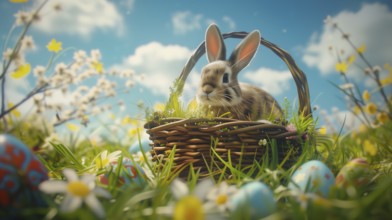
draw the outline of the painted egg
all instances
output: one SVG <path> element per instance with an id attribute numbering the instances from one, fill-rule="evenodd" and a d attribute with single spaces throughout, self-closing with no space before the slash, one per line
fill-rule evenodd
<path id="1" fill-rule="evenodd" d="M 338 174 L 336 178 L 336 186 L 339 188 L 347 188 L 350 184 L 358 189 L 363 186 L 365 186 L 370 182 L 372 174 L 370 167 L 366 159 L 362 158 L 357 158 L 350 161 L 345 165 L 342 167 Z"/>
<path id="2" fill-rule="evenodd" d="M 114 180 L 118 180 L 118 186 L 121 187 L 125 187 L 129 186 L 134 185 L 141 187 L 146 183 L 146 176 L 144 170 L 137 164 L 132 162 L 132 160 L 128 158 L 124 158 L 122 162 L 122 167 L 118 175 Z M 117 175 L 118 165 L 116 161 L 111 163 L 111 169 L 108 173 L 101 175 L 99 179 L 102 184 L 108 185 L 112 176 L 113 175 Z"/>
<path id="3" fill-rule="evenodd" d="M 235 194 L 233 196 L 230 200 L 231 207 L 233 208 L 234 214 L 237 218 L 244 219 L 248 218 L 253 219 L 258 219 L 269 215 L 273 213 L 276 209 L 276 202 L 273 193 L 269 187 L 265 184 L 261 182 L 251 182 L 241 187 L 239 191 Z"/>
<path id="4" fill-rule="evenodd" d="M 330 189 L 335 183 L 335 178 L 333 174 L 329 168 L 325 164 L 320 161 L 316 160 L 312 160 L 305 163 L 298 168 L 294 173 L 288 186 L 289 189 L 294 190 L 300 190 L 303 192 L 313 192 L 321 195 L 327 197 L 329 193 Z"/>
<path id="5" fill-rule="evenodd" d="M 148 141 L 144 141 L 140 143 L 139 142 L 138 140 L 137 142 L 130 146 L 128 150 L 131 154 L 134 154 L 140 151 L 141 151 L 141 149 L 145 152 L 149 152 L 151 150 L 151 146 L 150 146 Z"/>
<path id="6" fill-rule="evenodd" d="M 10 207 L 21 208 L 27 206 L 41 206 L 45 205 L 41 192 L 38 189 L 38 185 L 43 181 L 48 179 L 48 172 L 46 168 L 26 145 L 12 135 L 6 134 L 0 134 L 0 207 Z"/>

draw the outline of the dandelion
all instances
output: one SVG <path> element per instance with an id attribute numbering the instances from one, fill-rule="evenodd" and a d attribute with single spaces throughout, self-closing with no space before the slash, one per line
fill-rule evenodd
<path id="1" fill-rule="evenodd" d="M 367 110 L 365 111 L 372 115 L 376 113 L 377 111 L 377 106 L 373 103 L 368 103 L 365 108 Z"/>
<path id="2" fill-rule="evenodd" d="M 369 90 L 365 90 L 362 95 L 363 100 L 366 102 L 368 102 L 370 100 L 371 96 L 369 92 L 367 91 Z"/>
<path id="3" fill-rule="evenodd" d="M 320 127 L 318 131 L 320 133 L 318 134 L 325 135 L 327 132 L 327 128 L 325 126 L 321 126 L 323 127 Z"/>
<path id="4" fill-rule="evenodd" d="M 236 187 L 232 185 L 228 185 L 226 182 L 222 182 L 217 186 L 213 187 L 207 195 L 207 203 L 204 205 L 208 208 L 205 209 L 213 209 L 218 208 L 220 212 L 224 213 L 226 211 L 231 208 L 230 205 L 229 201 L 230 197 L 236 193 L 238 191 Z"/>
<path id="5" fill-rule="evenodd" d="M 336 71 L 341 73 L 344 74 L 347 72 L 348 66 L 343 60 L 342 62 L 340 62 L 335 65 Z"/>
<path id="6" fill-rule="evenodd" d="M 106 149 L 105 151 L 101 152 L 99 156 L 95 159 L 94 160 L 95 165 L 97 169 L 101 169 L 106 168 L 112 163 L 115 162 L 117 162 L 120 157 L 122 152 L 120 150 L 112 152 L 113 153 L 108 154 L 108 152 Z"/>
<path id="7" fill-rule="evenodd" d="M 171 191 L 176 200 L 177 200 L 174 206 L 174 210 L 173 217 L 174 220 L 198 220 L 205 219 L 205 209 L 203 205 L 203 201 L 205 196 L 208 191 L 213 185 L 212 179 L 206 179 L 200 182 L 195 188 L 192 193 L 186 184 L 179 179 L 175 179 L 170 186 Z"/>
<path id="8" fill-rule="evenodd" d="M 81 207 L 82 203 L 85 202 L 87 206 L 91 209 L 96 216 L 100 218 L 105 218 L 105 213 L 104 209 L 100 203 L 96 196 L 100 196 L 109 199 L 111 198 L 111 194 L 102 188 L 96 187 L 94 175 L 85 175 L 79 178 L 74 170 L 65 168 L 63 171 L 64 176 L 66 177 L 67 181 L 59 180 L 48 180 L 43 182 L 39 185 L 39 189 L 44 192 L 49 194 L 56 193 L 64 193 L 65 197 L 60 206 L 60 211 L 65 212 L 71 212 Z"/>
<path id="9" fill-rule="evenodd" d="M 57 53 L 62 50 L 62 42 L 59 42 L 55 40 L 57 39 L 52 39 L 47 45 L 47 47 L 48 51 Z"/>
<path id="10" fill-rule="evenodd" d="M 385 112 L 380 112 L 382 113 L 378 113 L 377 116 L 377 120 L 382 124 L 386 123 L 389 119 L 389 117 L 387 113 Z"/>
<path id="11" fill-rule="evenodd" d="M 364 151 L 368 153 L 369 155 L 374 156 L 377 154 L 377 148 L 373 143 L 368 140 L 365 140 L 363 144 L 364 146 Z"/>

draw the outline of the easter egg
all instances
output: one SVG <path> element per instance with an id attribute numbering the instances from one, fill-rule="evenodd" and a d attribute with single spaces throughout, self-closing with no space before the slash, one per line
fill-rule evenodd
<path id="1" fill-rule="evenodd" d="M 48 172 L 46 168 L 26 145 L 12 135 L 6 134 L 0 134 L 0 207 L 11 207 L 18 208 L 44 205 L 44 201 L 41 193 L 38 189 L 38 185 L 43 181 L 48 179 Z"/>
<path id="2" fill-rule="evenodd" d="M 347 188 L 350 184 L 358 189 L 361 187 L 365 186 L 370 182 L 372 174 L 370 167 L 366 159 L 362 158 L 357 158 L 350 161 L 345 165 L 342 167 L 338 174 L 336 178 L 336 186 L 339 188 Z"/>
<path id="3" fill-rule="evenodd" d="M 113 176 L 117 178 L 114 179 L 118 181 L 118 182 L 117 186 L 121 187 L 125 187 L 129 186 L 134 185 L 141 187 L 146 183 L 146 176 L 144 170 L 136 163 L 132 162 L 132 160 L 128 158 L 124 158 L 121 165 L 122 166 L 119 172 L 118 176 Z M 108 185 L 110 181 L 111 175 L 117 175 L 118 168 L 118 164 L 117 161 L 111 163 L 111 170 L 107 173 L 101 175 L 99 179 L 102 184 Z"/>
<path id="4" fill-rule="evenodd" d="M 241 187 L 239 191 L 230 199 L 230 204 L 234 211 L 234 214 L 237 218 L 242 219 L 250 218 L 251 219 L 258 219 L 269 215 L 273 213 L 276 209 L 276 202 L 273 193 L 269 187 L 265 184 L 261 182 L 251 182 Z"/>
<path id="5" fill-rule="evenodd" d="M 327 197 L 329 193 L 330 189 L 335 183 L 335 178 L 333 174 L 329 168 L 322 162 L 317 160 L 312 160 L 305 163 L 298 168 L 294 173 L 291 178 L 288 188 L 292 190 L 299 190 L 303 192 L 313 192 L 321 195 Z"/>
<path id="6" fill-rule="evenodd" d="M 139 142 L 138 140 L 137 142 L 130 146 L 128 150 L 131 154 L 134 154 L 140 151 L 141 151 L 141 149 L 145 152 L 149 152 L 151 150 L 151 146 L 150 146 L 148 141 L 144 141 L 140 143 Z"/>

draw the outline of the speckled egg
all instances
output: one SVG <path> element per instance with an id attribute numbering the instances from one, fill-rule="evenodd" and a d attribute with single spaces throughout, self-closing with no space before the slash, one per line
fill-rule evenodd
<path id="1" fill-rule="evenodd" d="M 261 182 L 251 182 L 241 187 L 239 191 L 230 199 L 230 203 L 236 217 L 242 219 L 257 219 L 265 217 L 273 213 L 276 209 L 276 202 L 274 198 L 273 193 L 269 187 L 265 184 Z"/>
<path id="2" fill-rule="evenodd" d="M 132 161 L 132 160 L 128 158 L 124 158 L 122 162 L 122 168 L 119 174 L 118 179 L 118 186 L 121 187 L 125 187 L 129 186 L 134 185 L 141 187 L 145 184 L 146 184 L 146 176 L 144 170 L 137 164 L 133 162 Z M 101 175 L 99 179 L 101 183 L 106 185 L 109 184 L 109 180 L 111 175 L 116 175 L 117 170 L 118 166 L 117 162 L 112 162 L 111 165 L 112 165 L 112 169 L 108 173 Z"/>
<path id="3" fill-rule="evenodd" d="M 292 190 L 300 190 L 303 192 L 313 192 L 326 197 L 328 196 L 330 189 L 335 183 L 335 178 L 333 174 L 329 168 L 322 162 L 317 160 L 312 160 L 305 163 L 298 168 L 294 173 L 291 178 L 288 188 Z"/>
<path id="4" fill-rule="evenodd" d="M 370 167 L 366 159 L 362 158 L 357 158 L 350 161 L 345 165 L 342 167 L 338 174 L 336 178 L 336 186 L 339 188 L 347 188 L 350 184 L 358 189 L 361 187 L 365 186 L 370 182 L 372 174 Z"/>
<path id="5" fill-rule="evenodd" d="M 48 179 L 48 172 L 46 168 L 26 145 L 12 135 L 6 134 L 0 134 L 0 207 L 8 207 L 19 208 L 44 205 L 44 201 L 41 193 L 38 189 L 38 185 L 43 181 Z"/>

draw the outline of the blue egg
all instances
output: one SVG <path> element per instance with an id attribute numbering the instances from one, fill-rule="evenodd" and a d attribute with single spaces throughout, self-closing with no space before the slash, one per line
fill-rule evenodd
<path id="1" fill-rule="evenodd" d="M 329 193 L 330 189 L 335 183 L 335 179 L 334 175 L 331 171 L 323 162 L 316 160 L 312 160 L 305 163 L 298 168 L 294 173 L 291 178 L 288 188 L 292 190 L 299 190 L 303 192 L 313 192 L 325 197 L 327 197 Z"/>
<path id="2" fill-rule="evenodd" d="M 138 140 L 137 142 L 130 146 L 128 150 L 131 154 L 134 154 L 140 151 L 141 151 L 141 148 L 144 152 L 148 152 L 152 149 L 151 148 L 148 141 L 144 141 L 140 143 L 139 142 Z"/>
<path id="3" fill-rule="evenodd" d="M 239 191 L 230 199 L 230 203 L 236 217 L 242 219 L 246 218 L 257 219 L 265 217 L 273 213 L 276 209 L 276 202 L 273 193 L 269 187 L 265 184 L 261 182 L 251 182 L 241 187 Z"/>
<path id="4" fill-rule="evenodd" d="M 127 158 L 124 158 L 122 162 L 122 167 L 117 178 L 117 186 L 125 188 L 129 186 L 135 186 L 142 187 L 147 184 L 146 183 L 146 175 L 144 171 L 137 163 L 133 163 L 131 159 Z M 111 172 L 104 174 L 100 176 L 100 182 L 103 184 L 108 185 L 109 183 L 110 175 L 114 175 L 116 173 L 118 165 L 117 162 L 111 162 L 112 168 Z"/>

